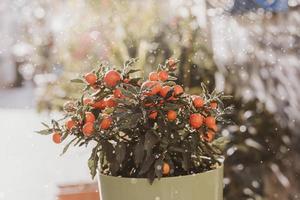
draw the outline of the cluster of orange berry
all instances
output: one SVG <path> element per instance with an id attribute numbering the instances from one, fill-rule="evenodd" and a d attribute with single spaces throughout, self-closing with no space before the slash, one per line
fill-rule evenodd
<path id="1" fill-rule="evenodd" d="M 84 123 L 76 121 L 72 119 L 68 119 L 65 124 L 66 130 L 70 131 L 78 125 L 82 125 L 82 133 L 87 137 L 91 136 L 94 132 L 94 123 L 96 119 L 95 115 L 91 112 L 85 112 Z M 96 109 L 102 109 L 108 108 L 115 107 L 117 104 L 113 98 L 123 98 L 122 92 L 118 89 L 115 89 L 112 97 L 108 97 L 108 98 L 97 101 L 95 101 L 91 98 L 83 98 L 83 104 L 90 106 Z M 106 86 L 110 88 L 114 88 L 122 79 L 121 74 L 115 70 L 109 70 L 105 75 L 103 81 Z M 112 117 L 104 113 L 102 116 L 102 119 L 99 125 L 100 129 L 106 130 L 111 126 L 112 122 Z M 90 73 L 85 74 L 84 78 L 88 85 L 92 86 L 92 87 L 96 85 L 98 78 L 95 73 L 90 72 Z M 53 132 L 53 141 L 58 144 L 62 142 L 61 137 L 62 139 L 61 133 L 57 132 Z"/>
<path id="2" fill-rule="evenodd" d="M 170 86 L 168 85 L 162 86 L 161 82 L 164 82 L 168 80 L 168 72 L 164 70 L 157 72 L 150 72 L 148 79 L 150 79 L 141 85 L 142 90 L 148 89 L 144 94 L 149 96 L 154 95 L 159 95 L 168 101 L 172 101 L 177 100 L 178 97 L 184 93 L 184 89 L 179 85 Z M 199 113 L 194 113 L 190 115 L 189 122 L 191 127 L 195 129 L 199 129 L 204 123 L 209 129 L 205 135 L 203 136 L 206 141 L 211 142 L 213 139 L 217 130 L 217 127 L 215 118 L 211 116 L 205 117 Z M 201 97 L 193 94 L 192 98 L 193 106 L 197 109 L 201 109 L 204 107 L 205 103 L 204 99 Z M 167 113 L 167 117 L 168 121 L 175 121 L 177 117 L 177 112 L 174 110 L 169 110 Z M 159 111 L 154 110 L 149 113 L 149 119 L 156 119 Z M 217 109 L 218 105 L 217 102 L 211 102 L 209 107 L 212 109 Z M 151 103 L 146 103 L 145 106 L 151 107 L 155 104 Z M 163 105 L 164 101 L 162 99 L 158 105 Z M 171 95 L 167 95 L 171 92 L 169 91 L 173 91 Z"/>
<path id="3" fill-rule="evenodd" d="M 129 77 L 123 79 L 121 74 L 115 70 L 110 70 L 104 74 L 103 80 L 99 80 L 96 73 L 92 72 L 85 74 L 84 78 L 87 84 L 96 89 L 98 85 L 103 83 L 105 87 L 110 88 L 112 92 L 112 94 L 100 100 L 95 100 L 91 98 L 83 98 L 83 105 L 90 106 L 95 109 L 103 110 L 106 108 L 112 108 L 118 106 L 116 99 L 119 98 L 127 98 L 122 93 L 120 89 L 116 87 L 120 82 L 122 82 L 127 84 L 131 82 Z M 158 95 L 162 97 L 162 100 L 160 101 L 158 106 L 162 106 L 165 101 L 176 101 L 180 96 L 184 94 L 184 89 L 179 85 L 170 86 L 164 83 L 169 79 L 169 71 L 174 71 L 176 68 L 174 59 L 169 59 L 167 64 L 169 68 L 150 73 L 147 81 L 141 84 L 140 89 L 144 96 L 149 96 Z M 213 140 L 217 127 L 215 118 L 211 116 L 204 117 L 201 113 L 195 113 L 190 114 L 189 121 L 190 126 L 195 129 L 199 129 L 204 123 L 208 129 L 206 134 L 200 136 L 207 141 L 210 142 Z M 95 115 L 91 112 L 85 112 L 84 121 L 76 121 L 72 119 L 67 119 L 65 126 L 68 131 L 71 131 L 74 127 L 81 126 L 83 134 L 88 137 L 95 133 L 94 126 L 96 119 Z M 99 128 L 103 130 L 109 129 L 113 122 L 112 116 L 104 113 L 102 115 L 102 119 L 99 124 Z M 195 109 L 202 109 L 205 104 L 205 100 L 200 96 L 196 96 L 192 96 L 192 102 Z M 168 110 L 166 116 L 167 120 L 171 122 L 176 121 L 178 113 L 174 110 Z M 61 135 L 58 131 L 53 134 L 53 140 L 56 144 L 61 142 Z M 152 109 L 149 113 L 148 117 L 153 120 L 157 119 L 158 111 Z M 218 104 L 215 102 L 210 102 L 210 109 L 217 109 Z M 144 106 L 149 107 L 153 107 L 155 103 L 149 102 L 151 103 L 146 102 Z"/>

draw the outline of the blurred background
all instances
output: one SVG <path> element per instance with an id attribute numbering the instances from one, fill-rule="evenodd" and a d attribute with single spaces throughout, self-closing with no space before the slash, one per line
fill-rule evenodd
<path id="1" fill-rule="evenodd" d="M 93 200 L 98 198 L 96 181 L 91 181 L 86 164 L 89 153 L 88 149 L 72 149 L 62 157 L 58 156 L 64 147 L 52 144 L 51 139 L 35 134 L 34 131 L 41 128 L 40 121 L 49 121 L 50 117 L 58 117 L 64 101 L 79 96 L 79 90 L 69 83 L 70 79 L 97 66 L 101 62 L 113 64 L 117 67 L 122 65 L 127 59 L 138 57 L 137 67 L 147 73 L 168 58 L 172 57 L 181 60 L 178 66 L 179 82 L 191 93 L 200 92 L 200 82 L 206 83 L 210 89 L 216 88 L 235 97 L 229 103 L 235 104 L 236 110 L 233 117 L 234 123 L 219 133 L 232 139 L 226 150 L 224 192 L 225 200 L 296 200 L 300 198 L 300 115 L 300 0 L 142 0 L 63 0 L 0 0 L 0 122 L 1 128 L 0 151 L 0 200 L 15 200 L 19 199 L 34 200 L 79 200 Z"/>

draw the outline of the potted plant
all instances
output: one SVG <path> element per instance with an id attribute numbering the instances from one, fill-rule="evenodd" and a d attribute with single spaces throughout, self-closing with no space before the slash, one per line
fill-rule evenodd
<path id="1" fill-rule="evenodd" d="M 71 81 L 85 85 L 82 97 L 74 101 L 67 101 L 64 106 L 65 116 L 63 120 L 52 120 L 51 126 L 44 124 L 47 128 L 38 132 L 42 134 L 51 134 L 55 143 L 60 143 L 68 138 L 72 138 L 64 149 L 63 154 L 71 146 L 94 145 L 88 164 L 93 179 L 98 172 L 101 200 L 177 200 L 181 199 L 188 200 L 200 199 L 207 200 L 221 200 L 223 188 L 222 138 L 216 134 L 218 130 L 217 122 L 225 122 L 231 107 L 224 107 L 222 101 L 226 96 L 215 91 L 210 94 L 202 84 L 203 94 L 195 96 L 185 93 L 183 87 L 175 83 L 175 73 L 177 60 L 169 59 L 155 71 L 150 73 L 147 81 L 133 75 L 139 71 L 133 68 L 134 60 L 127 61 L 121 70 L 112 69 L 106 66 L 102 65 L 97 69 L 84 75 L 82 79 L 75 79 Z"/>

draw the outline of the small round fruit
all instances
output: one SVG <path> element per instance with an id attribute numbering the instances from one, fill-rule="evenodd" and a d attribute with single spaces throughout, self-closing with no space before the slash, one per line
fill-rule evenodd
<path id="1" fill-rule="evenodd" d="M 164 71 L 160 71 L 158 74 L 159 78 L 162 82 L 166 82 L 164 81 L 168 80 L 168 76 L 169 76 L 167 71 L 163 70 Z"/>
<path id="2" fill-rule="evenodd" d="M 124 97 L 120 89 L 118 89 L 118 88 L 114 90 L 113 93 L 114 97 L 117 98 L 123 98 Z"/>
<path id="3" fill-rule="evenodd" d="M 107 72 L 104 77 L 104 82 L 106 86 L 111 87 L 115 87 L 119 82 L 119 80 L 120 82 L 122 78 L 120 73 L 115 70 L 111 70 Z"/>
<path id="4" fill-rule="evenodd" d="M 212 109 L 217 109 L 218 105 L 217 102 L 212 102 L 211 101 L 210 106 Z"/>
<path id="5" fill-rule="evenodd" d="M 68 131 L 69 130 L 70 130 L 76 126 L 76 122 L 74 120 L 70 119 L 66 121 L 65 125 Z"/>
<path id="6" fill-rule="evenodd" d="M 162 167 L 162 171 L 163 175 L 168 175 L 170 172 L 170 165 L 168 163 L 164 162 Z"/>
<path id="7" fill-rule="evenodd" d="M 106 130 L 107 129 L 111 126 L 112 122 L 112 118 L 109 116 L 105 116 L 102 120 L 100 124 L 100 128 Z"/>
<path id="8" fill-rule="evenodd" d="M 156 119 L 158 114 L 158 112 L 156 111 L 151 111 L 149 115 L 149 118 L 152 119 Z"/>
<path id="9" fill-rule="evenodd" d="M 126 78 L 122 81 L 127 84 L 130 82 L 130 79 Z"/>
<path id="10" fill-rule="evenodd" d="M 207 131 L 203 138 L 204 138 L 204 140 L 208 142 L 212 142 L 213 138 L 214 140 L 215 133 L 212 131 Z"/>
<path id="11" fill-rule="evenodd" d="M 109 97 L 109 98 L 105 100 L 105 103 L 106 107 L 111 108 L 118 106 L 117 105 L 117 103 L 113 97 Z"/>
<path id="12" fill-rule="evenodd" d="M 174 95 L 176 96 L 180 95 L 184 92 L 183 88 L 179 85 L 175 85 L 174 88 Z"/>
<path id="13" fill-rule="evenodd" d="M 204 105 L 204 101 L 201 97 L 197 96 L 196 95 L 193 99 L 193 104 L 195 108 L 202 108 Z"/>
<path id="14" fill-rule="evenodd" d="M 86 105 L 92 105 L 93 104 L 93 100 L 90 98 L 84 98 L 83 100 L 83 104 Z"/>
<path id="15" fill-rule="evenodd" d="M 205 118 L 205 123 L 208 128 L 214 128 L 216 125 L 216 121 L 214 117 L 210 116 Z"/>
<path id="16" fill-rule="evenodd" d="M 208 128 L 212 129 L 215 133 L 216 132 L 218 131 L 218 128 L 216 124 L 211 127 Z"/>
<path id="17" fill-rule="evenodd" d="M 167 117 L 169 121 L 173 121 L 176 120 L 177 116 L 177 112 L 173 110 L 169 110 L 167 114 Z"/>
<path id="18" fill-rule="evenodd" d="M 190 117 L 189 121 L 191 126 L 192 127 L 196 129 L 200 128 L 202 126 L 203 122 L 203 117 L 202 115 L 198 113 L 193 113 L 195 114 L 191 114 Z"/>
<path id="19" fill-rule="evenodd" d="M 160 92 L 160 95 L 165 98 L 170 90 L 171 90 L 171 87 L 169 86 L 163 86 Z"/>
<path id="20" fill-rule="evenodd" d="M 103 99 L 98 101 L 97 101 L 92 104 L 92 107 L 99 109 L 101 109 L 101 110 L 106 108 L 106 104 L 104 100 Z"/>
<path id="21" fill-rule="evenodd" d="M 93 85 L 97 82 L 97 78 L 96 74 L 92 73 L 86 73 L 84 77 L 86 81 L 89 85 Z"/>
<path id="22" fill-rule="evenodd" d="M 151 102 L 146 102 L 148 103 L 144 103 L 145 107 L 151 107 L 155 106 L 155 104 Z"/>
<path id="23" fill-rule="evenodd" d="M 91 112 L 86 112 L 85 115 L 85 122 L 89 122 L 94 123 L 95 121 L 95 117 L 93 113 Z"/>
<path id="24" fill-rule="evenodd" d="M 94 131 L 94 123 L 90 122 L 89 122 L 85 123 L 85 125 L 83 126 L 83 130 L 82 130 L 84 135 L 88 137 L 92 135 Z"/>
<path id="25" fill-rule="evenodd" d="M 159 82 L 155 81 L 147 81 L 143 83 L 141 87 L 142 90 L 148 90 L 145 93 L 145 95 L 149 95 L 149 96 L 157 94 L 160 92 L 162 87 L 161 86 Z"/>
<path id="26" fill-rule="evenodd" d="M 152 81 L 158 81 L 159 80 L 159 76 L 157 72 L 151 72 L 149 75 L 149 80 Z"/>
<path id="27" fill-rule="evenodd" d="M 52 139 L 54 143 L 59 144 L 62 142 L 61 138 L 61 134 L 57 132 L 54 132 L 52 136 Z"/>

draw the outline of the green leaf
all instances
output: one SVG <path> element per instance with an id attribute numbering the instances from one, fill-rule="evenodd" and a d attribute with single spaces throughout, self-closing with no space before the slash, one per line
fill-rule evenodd
<path id="1" fill-rule="evenodd" d="M 97 174 L 97 170 L 99 158 L 98 153 L 98 146 L 96 146 L 92 151 L 92 153 L 88 161 L 88 166 L 90 170 L 90 173 L 92 177 L 93 180 L 96 174 Z"/>
<path id="2" fill-rule="evenodd" d="M 47 123 L 41 122 L 42 125 L 49 129 L 50 129 L 49 125 L 45 124 Z"/>
<path id="3" fill-rule="evenodd" d="M 146 153 L 150 153 L 155 144 L 157 144 L 159 140 L 158 139 L 156 135 L 151 131 L 147 131 L 146 136 L 145 134 L 145 138 L 144 149 L 148 152 Z"/>
<path id="4" fill-rule="evenodd" d="M 190 160 L 190 154 L 185 152 L 186 153 L 182 153 L 183 158 L 182 163 L 182 168 L 186 171 L 188 171 L 190 168 L 190 163 L 191 165 Z"/>
<path id="5" fill-rule="evenodd" d="M 145 154 L 144 147 L 143 143 L 141 141 L 137 143 L 134 150 L 134 157 L 136 166 L 138 167 L 142 162 Z"/>
<path id="6" fill-rule="evenodd" d="M 132 69 L 128 71 L 128 74 L 132 74 L 133 73 L 141 71 L 138 69 Z"/>
<path id="7" fill-rule="evenodd" d="M 148 172 L 155 160 L 154 156 L 151 154 L 149 154 L 146 159 L 143 163 L 140 172 L 139 170 L 139 175 L 146 174 L 144 173 Z"/>
<path id="8" fill-rule="evenodd" d="M 159 180 L 161 178 L 163 174 L 162 175 L 163 160 L 162 159 L 158 159 L 158 161 L 157 159 L 154 165 L 155 169 L 155 173 L 156 177 L 158 177 Z"/>
<path id="9" fill-rule="evenodd" d="M 126 155 L 126 144 L 123 142 L 121 142 L 117 144 L 115 148 L 116 158 L 116 159 L 120 165 L 124 160 Z"/>
<path id="10" fill-rule="evenodd" d="M 212 142 L 212 146 L 214 146 L 223 151 L 228 143 L 229 143 L 229 139 L 226 137 L 220 137 L 216 139 Z"/>
<path id="11" fill-rule="evenodd" d="M 75 138 L 73 139 L 64 147 L 63 152 L 59 155 L 61 156 L 66 153 L 70 145 L 77 139 L 79 138 Z"/>
<path id="12" fill-rule="evenodd" d="M 85 83 L 84 80 L 78 78 L 76 79 L 72 79 L 71 82 L 74 83 Z"/>
<path id="13" fill-rule="evenodd" d="M 49 135 L 53 132 L 52 131 L 51 129 L 43 129 L 45 130 L 35 131 L 35 132 L 41 135 Z"/>

